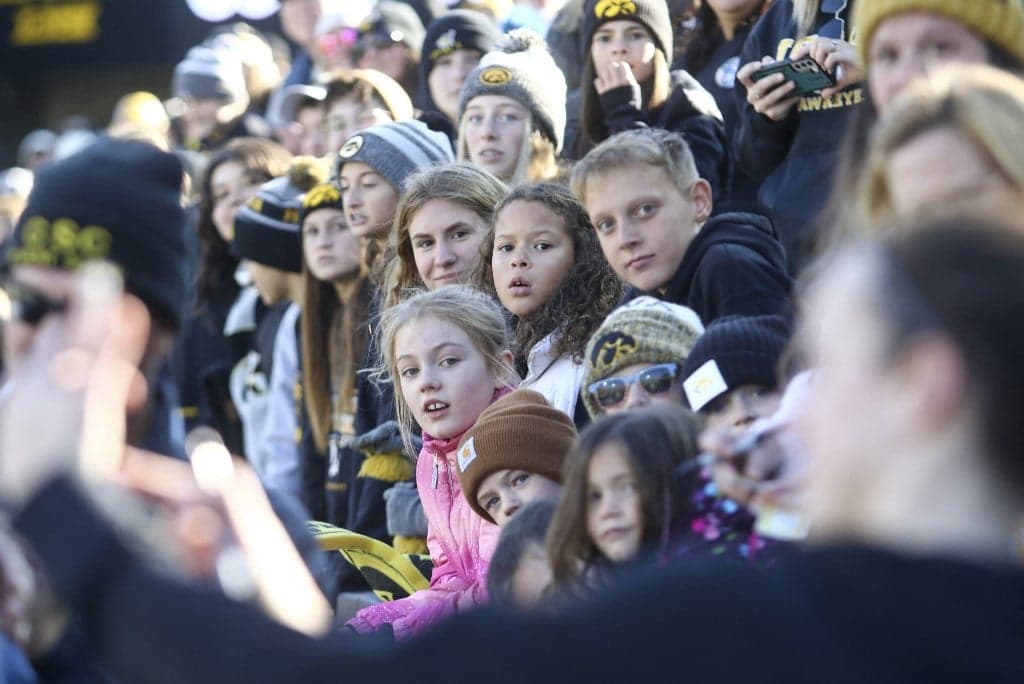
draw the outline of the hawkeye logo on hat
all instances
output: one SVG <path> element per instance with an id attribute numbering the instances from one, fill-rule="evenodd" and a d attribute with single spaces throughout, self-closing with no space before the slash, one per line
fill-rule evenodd
<path id="1" fill-rule="evenodd" d="M 508 69 L 501 67 L 492 67 L 483 71 L 479 77 L 480 82 L 485 85 L 502 85 L 508 83 L 512 77 Z"/>
<path id="2" fill-rule="evenodd" d="M 73 219 L 61 218 L 51 221 L 39 215 L 26 220 L 20 233 L 16 233 L 13 246 L 6 258 L 8 264 L 13 264 L 75 268 L 85 261 L 109 257 L 112 245 L 112 235 L 107 229 L 94 225 L 82 227 Z"/>
<path id="3" fill-rule="evenodd" d="M 356 135 L 348 140 L 341 148 L 338 153 L 341 158 L 350 158 L 359 152 L 364 142 L 363 136 Z"/>
<path id="4" fill-rule="evenodd" d="M 729 389 L 716 361 L 710 360 L 701 366 L 684 381 L 683 387 L 692 411 L 699 411 L 711 401 Z"/>
<path id="5" fill-rule="evenodd" d="M 470 464 L 478 457 L 474 447 L 474 439 L 472 436 L 459 450 L 457 453 L 457 461 L 460 471 L 464 473 Z"/>
<path id="6" fill-rule="evenodd" d="M 619 357 L 636 352 L 638 346 L 635 339 L 631 336 L 618 331 L 614 331 L 606 334 L 599 339 L 592 354 L 591 362 L 598 370 L 616 365 Z"/>
<path id="7" fill-rule="evenodd" d="M 443 56 L 454 51 L 462 48 L 462 44 L 456 40 L 456 28 L 451 28 L 439 37 L 435 43 L 435 48 L 431 51 L 430 56 L 431 60 L 434 61 Z"/>
<path id="8" fill-rule="evenodd" d="M 247 206 L 255 212 L 260 213 L 262 212 L 263 205 L 263 201 L 259 196 L 251 198 L 247 203 Z"/>
<path id="9" fill-rule="evenodd" d="M 607 19 L 609 20 L 624 17 L 636 14 L 637 10 L 636 3 L 632 0 L 602 0 L 595 5 L 595 16 L 599 19 Z"/>

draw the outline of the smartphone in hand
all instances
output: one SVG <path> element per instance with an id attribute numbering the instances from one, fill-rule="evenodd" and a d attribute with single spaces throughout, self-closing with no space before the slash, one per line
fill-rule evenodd
<path id="1" fill-rule="evenodd" d="M 793 82 L 795 86 L 790 95 L 796 97 L 812 94 L 836 84 L 836 79 L 812 58 L 808 56 L 795 61 L 787 59 L 770 64 L 753 73 L 752 78 L 755 82 L 777 73 L 782 73 L 787 81 Z"/>

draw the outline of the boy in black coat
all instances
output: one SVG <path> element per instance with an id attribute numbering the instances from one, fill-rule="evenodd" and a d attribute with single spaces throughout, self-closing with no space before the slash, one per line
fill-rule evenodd
<path id="1" fill-rule="evenodd" d="M 744 213 L 726 213 L 711 217 L 713 204 L 710 185 L 698 175 L 689 146 L 678 134 L 652 129 L 619 133 L 592 150 L 572 171 L 571 186 L 590 214 L 605 256 L 617 275 L 630 286 L 626 301 L 643 293 L 694 309 L 705 324 L 721 316 L 779 314 L 789 317 L 791 280 L 787 271 L 784 253 L 766 217 Z"/>

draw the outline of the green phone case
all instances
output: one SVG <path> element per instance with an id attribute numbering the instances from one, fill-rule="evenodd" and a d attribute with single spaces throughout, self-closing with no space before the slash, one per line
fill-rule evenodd
<path id="1" fill-rule="evenodd" d="M 754 73 L 752 77 L 755 82 L 776 73 L 783 73 L 787 81 L 793 82 L 796 86 L 790 95 L 795 96 L 802 96 L 817 92 L 824 88 L 835 85 L 835 79 L 819 64 L 812 57 L 805 57 L 795 61 L 785 60 L 768 65 Z"/>

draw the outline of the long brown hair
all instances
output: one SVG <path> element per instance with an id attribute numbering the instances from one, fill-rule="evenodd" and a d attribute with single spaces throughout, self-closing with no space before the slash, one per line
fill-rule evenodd
<path id="1" fill-rule="evenodd" d="M 514 352 L 518 358 L 525 359 L 533 347 L 549 334 L 558 331 L 553 347 L 555 356 L 569 356 L 577 363 L 582 363 L 587 341 L 621 299 L 623 286 L 606 261 L 586 210 L 567 188 L 553 183 L 535 183 L 516 187 L 495 208 L 488 236 L 482 246 L 482 256 L 473 279 L 474 286 L 496 297 L 491 259 L 494 245 L 494 225 L 502 210 L 515 201 L 540 203 L 561 218 L 566 235 L 572 240 L 574 261 L 559 288 L 538 310 L 528 317 L 516 319 Z"/>
<path id="2" fill-rule="evenodd" d="M 245 170 L 246 176 L 254 182 L 263 183 L 286 173 L 292 158 L 285 148 L 273 141 L 261 138 L 244 137 L 232 140 L 212 157 L 203 174 L 200 184 L 200 198 L 197 230 L 200 242 L 200 261 L 196 283 L 197 295 L 196 310 L 206 310 L 218 317 L 225 314 L 239 289 L 233 278 L 240 260 L 230 252 L 230 246 L 219 234 L 213 222 L 214 201 L 211 185 L 213 173 L 223 164 L 237 161 Z M 223 327 L 223 320 L 214 320 L 218 326 Z"/>
<path id="3" fill-rule="evenodd" d="M 592 541 L 588 532 L 589 472 L 591 461 L 600 448 L 610 444 L 618 444 L 628 458 L 640 495 L 644 528 L 643 543 L 665 545 L 681 513 L 690 509 L 686 502 L 689 492 L 683 490 L 674 472 L 676 465 L 697 456 L 698 423 L 695 415 L 681 407 L 658 406 L 603 416 L 585 428 L 567 457 L 563 469 L 563 493 L 548 533 L 547 547 L 555 585 L 571 592 L 587 574 L 588 568 L 608 562 Z"/>
<path id="4" fill-rule="evenodd" d="M 333 415 L 332 388 L 336 394 L 336 400 L 342 410 L 354 412 L 356 408 L 353 401 L 357 383 L 357 375 L 366 353 L 369 340 L 369 311 L 372 294 L 371 282 L 361 273 L 348 278 L 342 285 L 348 296 L 343 302 L 335 283 L 319 280 L 312 274 L 304 260 L 302 278 L 303 288 L 300 333 L 302 357 L 303 396 L 316 447 L 322 451 L 327 450 Z"/>

